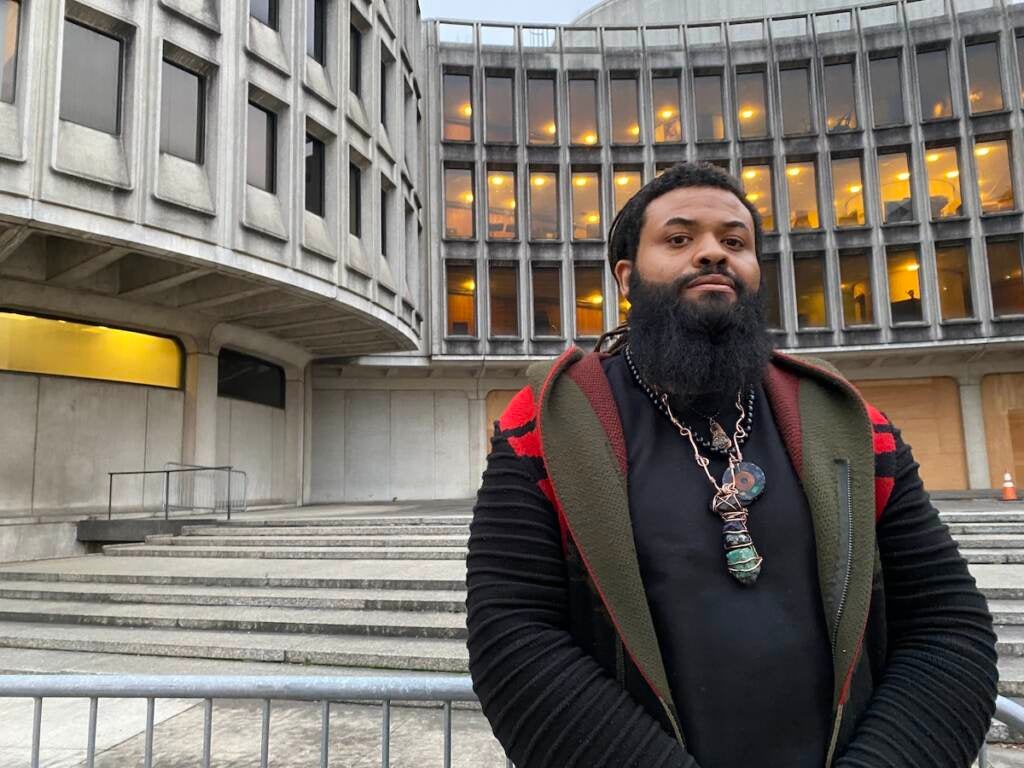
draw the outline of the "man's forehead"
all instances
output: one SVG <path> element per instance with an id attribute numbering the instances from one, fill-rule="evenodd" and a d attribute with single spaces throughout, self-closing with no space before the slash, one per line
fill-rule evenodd
<path id="1" fill-rule="evenodd" d="M 753 223 L 750 212 L 734 193 L 727 190 L 713 187 L 681 187 L 672 190 L 656 198 L 647 206 L 647 222 L 661 227 L 672 219 L 679 218 L 706 224 L 713 224 L 740 221 L 745 226 L 752 229 Z"/>

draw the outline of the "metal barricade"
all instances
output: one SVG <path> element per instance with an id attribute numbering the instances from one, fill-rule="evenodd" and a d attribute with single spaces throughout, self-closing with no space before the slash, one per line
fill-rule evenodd
<path id="1" fill-rule="evenodd" d="M 154 504 L 147 504 L 147 480 L 154 479 L 160 484 L 159 509 L 165 519 L 169 519 L 171 511 L 208 511 L 215 514 L 223 512 L 230 521 L 232 512 L 247 511 L 247 474 L 230 466 L 217 466 L 213 467 L 169 463 L 161 470 L 120 471 L 108 473 L 108 520 L 113 518 L 115 491 L 115 482 L 133 481 L 141 486 L 139 505 L 129 505 L 143 514 Z"/>

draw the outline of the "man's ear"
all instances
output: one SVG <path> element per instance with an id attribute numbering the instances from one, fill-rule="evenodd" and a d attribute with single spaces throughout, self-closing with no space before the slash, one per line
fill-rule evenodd
<path id="1" fill-rule="evenodd" d="M 615 265 L 613 269 L 613 273 L 618 284 L 620 292 L 623 297 L 628 297 L 629 289 L 630 277 L 634 268 L 634 262 L 627 259 L 620 259 Z"/>

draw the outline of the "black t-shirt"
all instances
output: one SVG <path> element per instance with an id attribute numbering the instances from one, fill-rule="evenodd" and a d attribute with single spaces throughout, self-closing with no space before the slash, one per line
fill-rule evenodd
<path id="1" fill-rule="evenodd" d="M 820 768 L 826 756 L 831 719 L 833 665 L 820 596 L 813 526 L 807 503 L 761 388 L 757 390 L 751 434 L 743 448 L 744 458 L 761 466 L 767 477 L 765 493 L 750 506 L 749 531 L 764 561 L 757 584 L 745 588 L 727 573 L 719 518 L 708 509 L 714 490 L 695 460 L 692 447 L 634 381 L 622 355 L 614 355 L 603 362 L 622 421 L 628 455 L 628 494 L 639 563 L 668 677 L 689 751 L 703 768 Z M 710 469 L 719 482 L 727 464 L 723 456 L 702 448 L 703 455 L 712 458 Z M 723 411 L 722 423 L 731 437 L 736 415 L 735 407 Z"/>

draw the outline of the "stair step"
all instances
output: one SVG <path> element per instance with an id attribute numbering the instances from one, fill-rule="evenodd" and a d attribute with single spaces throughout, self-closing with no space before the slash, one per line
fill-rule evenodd
<path id="1" fill-rule="evenodd" d="M 940 519 L 945 523 L 1005 522 L 1024 522 L 1024 508 L 1007 506 L 1006 510 L 984 511 L 966 511 L 962 510 L 940 511 Z"/>
<path id="2" fill-rule="evenodd" d="M 979 522 L 949 523 L 944 520 L 951 534 L 958 537 L 966 535 L 1013 534 L 1024 536 L 1024 522 Z"/>
<path id="3" fill-rule="evenodd" d="M 1024 550 L 994 549 L 975 549 L 961 547 L 960 553 L 968 564 L 1024 564 Z"/>
<path id="4" fill-rule="evenodd" d="M 121 544 L 103 546 L 104 555 L 126 557 L 137 556 L 152 557 L 218 558 L 297 559 L 330 559 L 388 560 L 395 559 L 424 560 L 464 560 L 466 555 L 465 548 L 450 547 L 442 548 L 414 547 L 390 548 L 320 547 L 190 547 L 173 545 Z"/>
<path id="5" fill-rule="evenodd" d="M 1015 697 L 1024 696 L 1024 656 L 1011 655 L 1007 656 L 1001 655 L 998 660 L 999 680 L 999 693 L 1004 696 Z"/>
<path id="6" fill-rule="evenodd" d="M 962 534 L 954 537 L 961 548 L 976 549 L 1014 549 L 1024 551 L 1024 537 L 1012 534 L 989 534 L 985 535 L 971 534 Z"/>
<path id="7" fill-rule="evenodd" d="M 369 548 L 373 547 L 390 548 L 413 547 L 467 547 L 468 535 L 458 536 L 320 536 L 309 537 L 285 535 L 263 536 L 177 536 L 161 534 L 146 536 L 146 543 L 163 546 L 214 547 L 296 547 L 319 548 L 354 547 Z"/>
<path id="8" fill-rule="evenodd" d="M 453 516 L 403 516 L 315 518 L 292 518 L 225 521 L 224 525 L 241 528 L 284 527 L 324 527 L 366 526 L 368 525 L 379 526 L 438 525 L 468 525 L 472 519 L 472 514 Z"/>
<path id="9" fill-rule="evenodd" d="M 300 526 L 242 527 L 219 525 L 206 525 L 184 526 L 181 530 L 181 536 L 225 536 L 251 537 L 266 536 L 360 536 L 364 535 L 377 536 L 435 536 L 439 535 L 456 536 L 468 536 L 469 525 L 460 523 L 449 525 L 372 525 L 343 527 L 322 525 Z"/>

